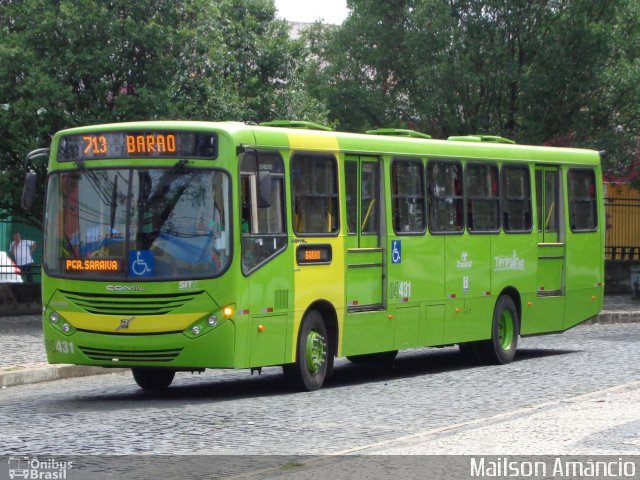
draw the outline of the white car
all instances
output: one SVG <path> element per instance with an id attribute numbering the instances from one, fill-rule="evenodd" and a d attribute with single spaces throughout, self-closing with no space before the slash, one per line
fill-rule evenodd
<path id="1" fill-rule="evenodd" d="M 21 276 L 21 272 L 19 268 L 8 255 L 5 251 L 0 251 L 0 283 L 22 283 L 23 281 Z"/>

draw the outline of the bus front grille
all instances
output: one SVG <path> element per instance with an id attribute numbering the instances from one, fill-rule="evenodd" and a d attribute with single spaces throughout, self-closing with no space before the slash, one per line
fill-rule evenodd
<path id="1" fill-rule="evenodd" d="M 183 293 L 153 295 L 139 294 L 132 295 L 128 294 L 99 294 L 82 292 L 60 291 L 70 303 L 71 302 L 88 313 L 108 315 L 134 315 L 138 316 L 149 315 L 160 315 L 170 313 L 196 298 L 202 291 Z"/>
<path id="2" fill-rule="evenodd" d="M 79 349 L 89 358 L 93 360 L 104 361 L 111 361 L 126 362 L 130 361 L 159 363 L 170 362 L 176 359 L 182 350 L 182 348 L 174 349 L 150 350 L 135 350 L 113 349 L 106 349 L 78 346 Z"/>

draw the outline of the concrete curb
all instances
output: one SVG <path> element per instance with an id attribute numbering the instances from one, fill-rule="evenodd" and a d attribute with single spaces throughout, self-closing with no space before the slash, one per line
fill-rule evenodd
<path id="1" fill-rule="evenodd" d="M 583 323 L 585 325 L 610 324 L 639 323 L 640 323 L 640 311 L 626 311 L 622 310 L 620 311 L 604 311 Z"/>
<path id="2" fill-rule="evenodd" d="M 43 363 L 36 366 L 22 367 L 17 367 L 0 372 L 0 388 L 44 382 L 64 379 L 112 373 L 125 371 L 127 369 L 117 368 L 109 368 L 75 365 L 51 365 Z"/>

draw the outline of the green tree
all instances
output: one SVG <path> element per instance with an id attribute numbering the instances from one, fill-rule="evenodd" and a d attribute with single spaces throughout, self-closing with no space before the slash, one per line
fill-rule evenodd
<path id="1" fill-rule="evenodd" d="M 383 126 L 408 126 L 439 137 L 470 133 L 489 133 L 505 135 L 523 143 L 549 143 L 585 146 L 597 149 L 611 147 L 609 162 L 617 162 L 629 147 L 629 140 L 638 137 L 637 102 L 625 102 L 624 97 L 638 99 L 638 4 L 630 0 L 595 2 L 584 0 L 349 0 L 350 15 L 341 27 L 327 31 L 318 28 L 310 33 L 310 43 L 316 56 L 309 75 L 311 90 L 328 105 L 331 117 L 344 128 L 356 131 Z"/>
<path id="2" fill-rule="evenodd" d="M 589 133 L 599 147 L 607 152 L 605 163 L 610 173 L 616 176 L 624 176 L 631 173 L 631 169 L 640 170 L 640 4 L 634 0 L 620 0 L 616 2 L 615 16 L 611 30 L 611 49 L 607 59 L 593 72 L 600 79 L 600 88 L 595 93 L 586 113 L 591 121 Z"/>
<path id="3" fill-rule="evenodd" d="M 111 1 L 89 0 L 2 0 L 0 4 L 0 173 L 0 210 L 17 214 L 21 188 L 22 160 L 29 150 L 49 144 L 52 134 L 63 128 L 97 123 L 148 119 L 267 120 L 284 115 L 323 121 L 325 113 L 322 105 L 300 89 L 300 74 L 306 53 L 303 42 L 289 40 L 287 23 L 276 19 L 273 0 L 193 0 L 177 2 L 171 0 Z M 41 216 L 39 208 L 27 220 L 38 225 Z"/>
<path id="4" fill-rule="evenodd" d="M 404 74 L 411 70 L 404 65 L 414 55 L 405 49 L 405 38 L 407 34 L 411 0 L 348 0 L 350 14 L 341 27 L 316 25 L 307 31 L 305 39 L 309 44 L 313 55 L 309 60 L 307 83 L 309 90 L 326 104 L 332 121 L 342 129 L 356 131 L 381 126 L 398 126 L 407 120 L 407 85 L 414 76 Z"/>

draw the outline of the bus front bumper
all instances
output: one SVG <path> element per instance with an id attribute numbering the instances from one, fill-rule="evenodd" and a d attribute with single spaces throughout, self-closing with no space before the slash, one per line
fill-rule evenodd
<path id="1" fill-rule="evenodd" d="M 232 321 L 224 322 L 214 329 L 195 338 L 189 338 L 181 332 L 158 334 L 110 334 L 82 331 L 75 331 L 70 334 L 62 333 L 45 319 L 43 325 L 45 347 L 49 363 L 58 363 L 112 367 L 161 367 L 188 370 L 194 370 L 208 368 L 235 368 L 234 346 L 235 342 L 235 327 Z"/>

